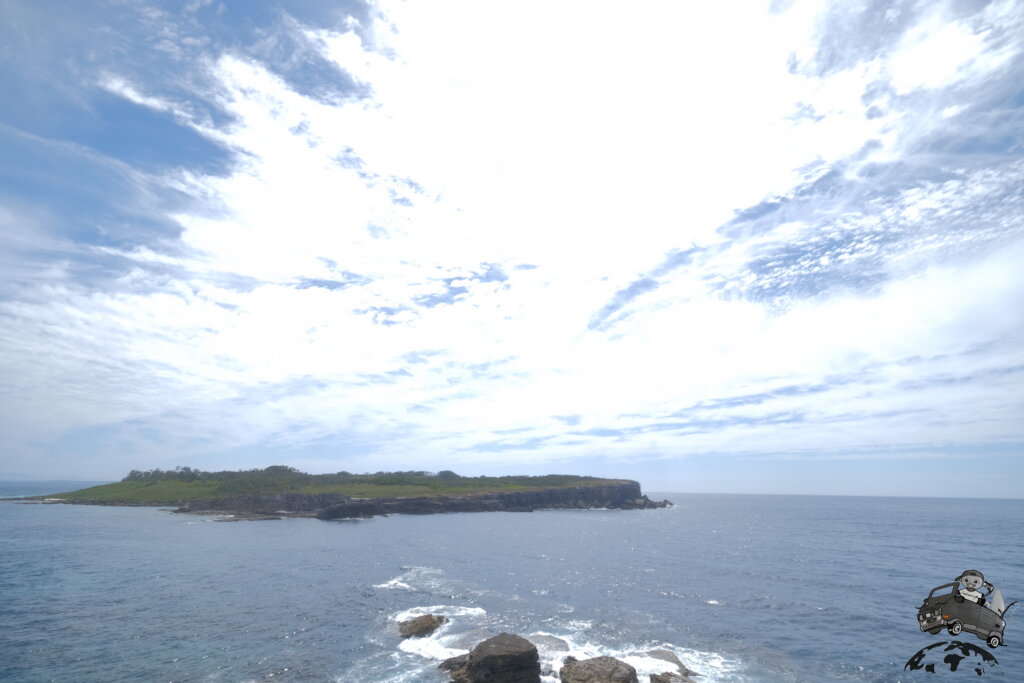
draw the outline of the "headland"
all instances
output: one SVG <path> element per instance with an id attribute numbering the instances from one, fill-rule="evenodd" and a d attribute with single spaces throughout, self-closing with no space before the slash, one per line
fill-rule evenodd
<path id="1" fill-rule="evenodd" d="M 639 509 L 667 507 L 670 501 L 650 501 L 636 481 L 571 475 L 464 477 L 450 471 L 435 473 L 421 471 L 364 473 L 307 474 L 289 467 L 273 466 L 261 470 L 206 472 L 185 467 L 172 470 L 133 471 L 119 482 L 30 499 L 48 503 L 174 507 L 176 512 L 215 515 L 231 521 L 313 516 L 323 520 L 356 519 L 392 514 L 431 514 L 457 512 L 512 511 L 523 512 L 545 509 Z"/>

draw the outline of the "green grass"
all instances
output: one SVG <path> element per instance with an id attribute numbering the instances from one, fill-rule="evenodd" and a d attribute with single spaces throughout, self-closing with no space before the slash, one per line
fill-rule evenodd
<path id="1" fill-rule="evenodd" d="M 312 494 L 333 493 L 362 498 L 391 497 L 427 497 L 446 496 L 450 497 L 519 491 L 541 488 L 560 488 L 565 486 L 493 484 L 454 486 L 402 485 L 383 485 L 367 483 L 354 483 L 352 484 L 339 484 L 311 485 L 302 487 L 299 492 Z M 614 483 L 611 479 L 592 482 L 571 484 L 566 486 L 589 486 Z"/>
<path id="2" fill-rule="evenodd" d="M 120 482 L 92 487 L 71 492 L 52 495 L 48 498 L 74 499 L 147 504 L 169 504 L 197 499 L 216 497 L 220 484 L 216 482 L 186 482 L 171 480 L 163 480 L 151 484 L 140 482 Z"/>
<path id="3" fill-rule="evenodd" d="M 437 475 L 421 472 L 403 472 L 356 475 L 347 473 L 311 475 L 283 467 L 241 472 L 160 471 L 134 472 L 120 482 L 49 496 L 62 499 L 152 505 L 169 505 L 202 499 L 214 499 L 251 494 L 301 493 L 310 494 L 335 493 L 358 498 L 460 496 L 536 489 L 615 484 L 623 480 L 562 475 L 495 477 L 464 477 L 448 472 Z"/>

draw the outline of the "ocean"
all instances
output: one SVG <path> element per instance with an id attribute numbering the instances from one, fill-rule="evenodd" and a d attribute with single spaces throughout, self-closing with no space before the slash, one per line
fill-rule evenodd
<path id="1" fill-rule="evenodd" d="M 924 646 L 953 638 L 919 632 L 915 612 L 928 591 L 969 569 L 979 569 L 1011 601 L 1024 596 L 1024 501 L 658 493 L 676 504 L 672 508 L 634 511 L 597 510 L 397 516 L 334 523 L 308 519 L 230 523 L 153 508 L 42 505 L 0 500 L 0 681 L 239 681 L 440 682 L 448 679 L 435 669 L 440 661 L 504 630 L 538 643 L 547 681 L 556 681 L 561 658 L 613 655 L 637 667 L 641 680 L 672 668 L 647 652 L 670 649 L 706 683 L 718 681 L 877 681 L 934 680 L 931 674 L 904 671 L 905 662 Z M 1006 646 L 992 649 L 999 665 L 984 668 L 984 680 L 1024 681 L 1024 610 L 1007 614 Z M 396 621 L 422 613 L 445 614 L 451 620 L 429 638 L 404 640 L 397 635 Z M 965 666 L 943 677 L 979 678 Z M 959 637 L 985 648 L 983 641 L 965 633 Z"/>

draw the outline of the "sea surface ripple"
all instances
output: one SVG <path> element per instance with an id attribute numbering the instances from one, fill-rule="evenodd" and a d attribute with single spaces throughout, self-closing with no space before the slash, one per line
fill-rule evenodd
<path id="1" fill-rule="evenodd" d="M 979 569 L 1011 600 L 1024 597 L 1024 501 L 685 494 L 656 494 L 676 502 L 671 509 L 630 511 L 593 510 L 398 516 L 340 523 L 307 519 L 229 523 L 152 508 L 34 505 L 0 500 L 0 681 L 340 681 L 444 682 L 435 665 L 501 630 L 523 635 L 539 644 L 549 682 L 564 655 L 624 657 L 643 675 L 672 669 L 646 652 L 669 648 L 690 668 L 704 674 L 702 681 L 903 681 L 905 661 L 923 646 L 944 638 L 919 632 L 915 610 L 929 590 L 970 568 Z M 1000 665 L 986 673 L 986 680 L 1024 681 L 1024 618 L 1007 617 L 1007 646 L 995 650 Z M 401 640 L 396 621 L 427 612 L 445 613 L 452 620 L 430 638 Z"/>

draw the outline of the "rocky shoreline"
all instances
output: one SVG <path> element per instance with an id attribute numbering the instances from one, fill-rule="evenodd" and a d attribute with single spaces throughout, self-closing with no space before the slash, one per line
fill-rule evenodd
<path id="1" fill-rule="evenodd" d="M 516 491 L 456 497 L 445 496 L 425 497 L 355 498 L 337 494 L 299 494 L 251 495 L 220 499 L 191 501 L 178 508 L 176 512 L 206 514 L 234 515 L 233 520 L 252 518 L 313 517 L 324 520 L 362 519 L 393 514 L 432 514 L 501 511 L 526 512 L 549 509 L 584 509 L 603 508 L 623 510 L 661 508 L 672 504 L 668 501 L 653 501 L 643 494 L 637 481 L 625 481 L 615 484 Z"/>
<path id="2" fill-rule="evenodd" d="M 391 497 L 361 498 L 335 493 L 312 494 L 291 492 L 272 494 L 256 494 L 196 500 L 180 503 L 140 503 L 92 499 L 28 498 L 12 500 L 42 504 L 64 504 L 172 508 L 174 512 L 216 516 L 218 521 L 252 521 L 302 517 L 313 517 L 323 520 L 363 519 L 394 514 L 438 514 L 462 512 L 531 512 L 537 510 L 568 509 L 605 509 L 628 510 L 663 508 L 673 504 L 668 500 L 654 501 L 643 494 L 639 482 L 622 480 L 611 484 L 537 489 L 457 496 Z"/>

